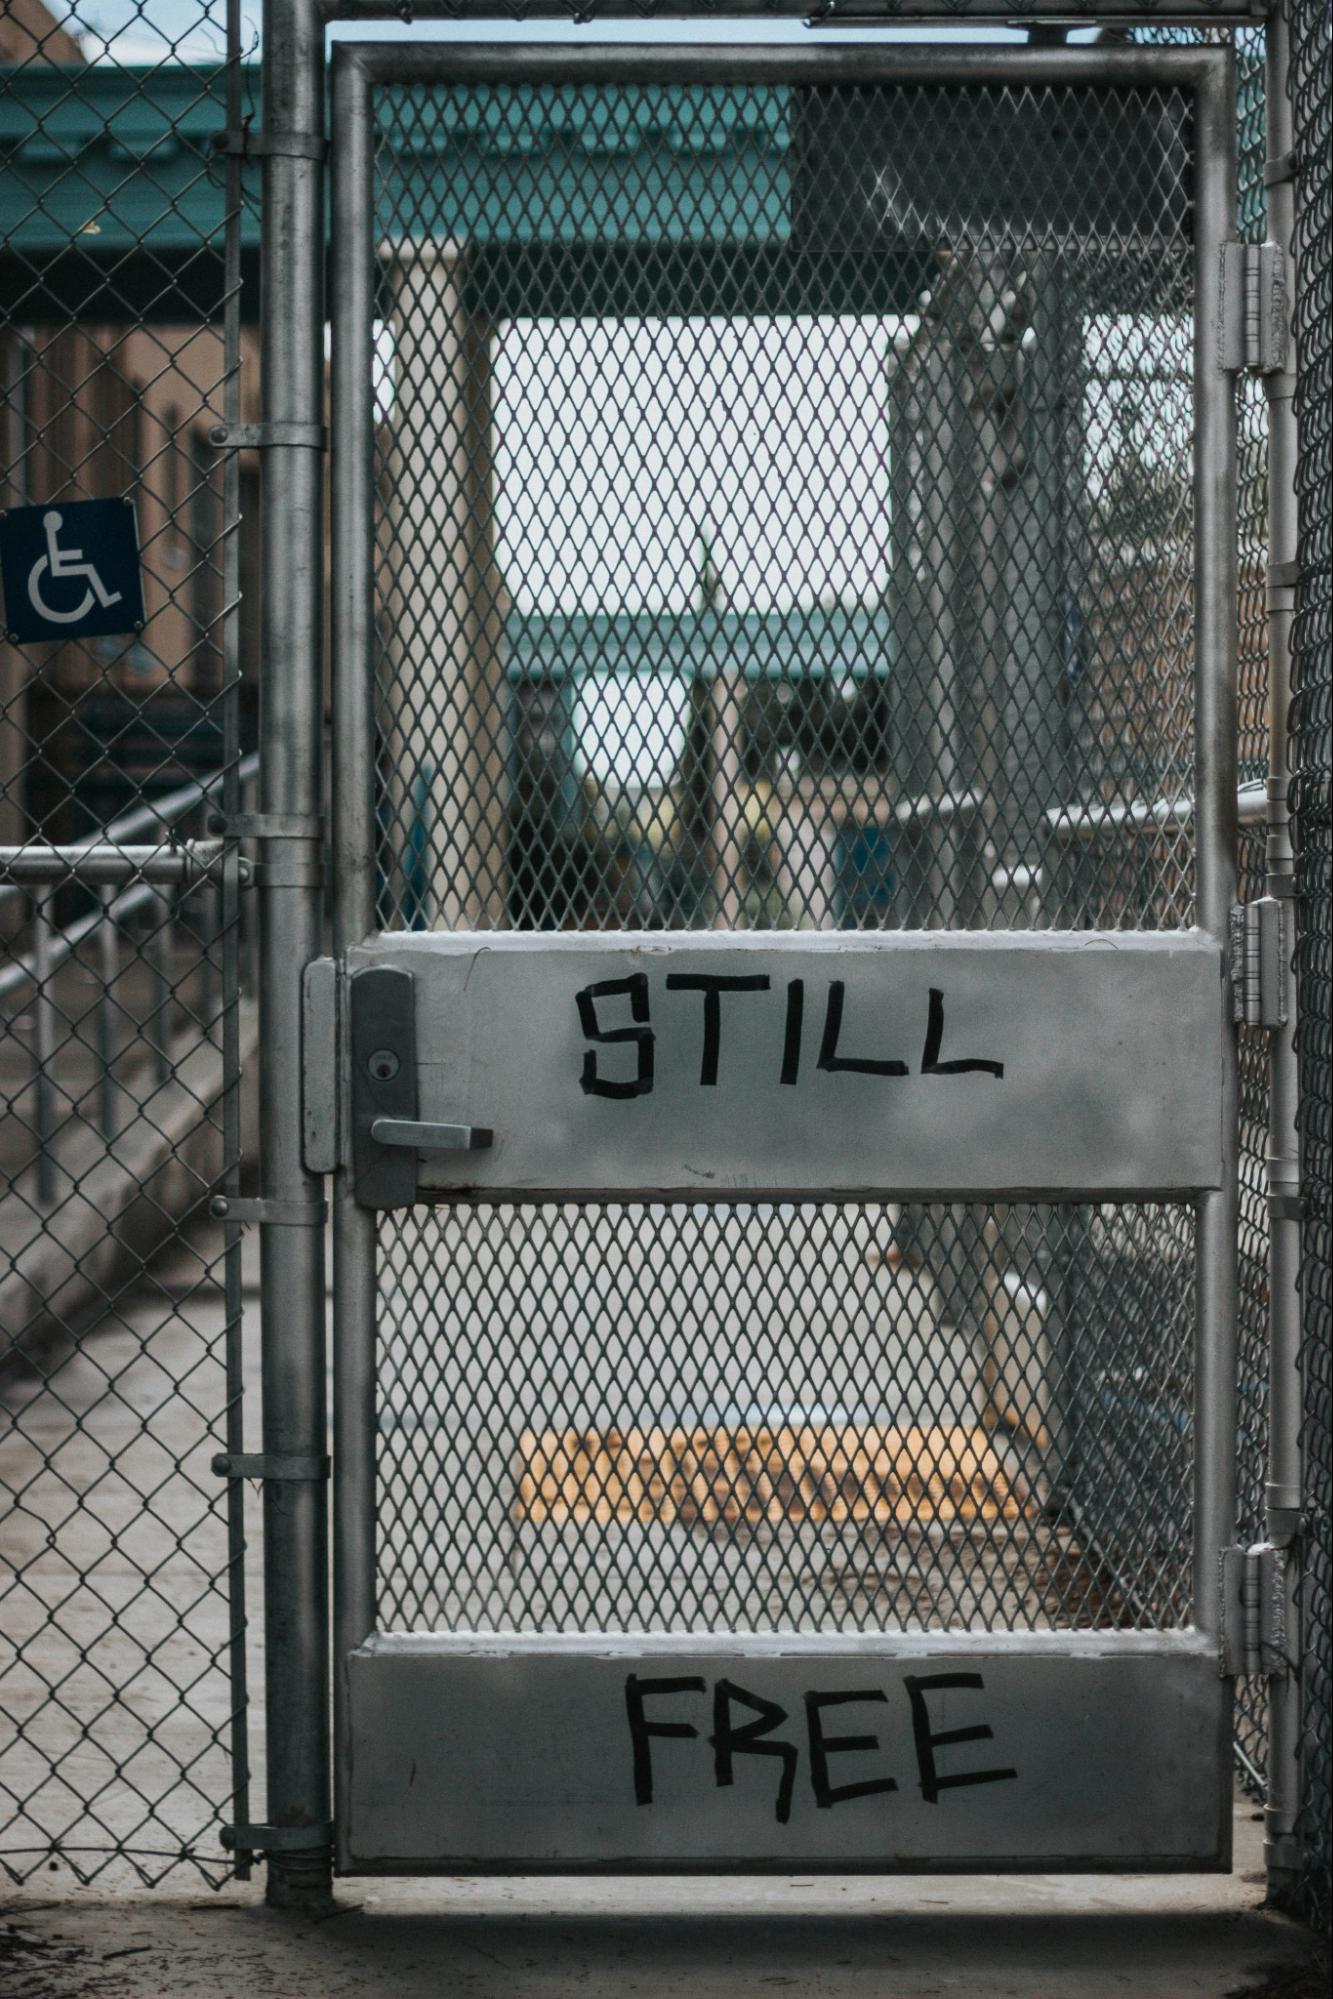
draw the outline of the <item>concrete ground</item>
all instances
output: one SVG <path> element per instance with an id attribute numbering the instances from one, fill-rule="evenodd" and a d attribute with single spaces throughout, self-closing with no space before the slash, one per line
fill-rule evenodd
<path id="1" fill-rule="evenodd" d="M 763 1999 L 787 1991 L 802 1999 L 1155 1999 L 1312 1998 L 1328 1989 L 1308 1934 L 1262 1910 L 1261 1829 L 1244 1803 L 1237 1816 L 1237 1870 L 1227 1878 L 1082 1877 L 599 1881 L 463 1880 L 342 1884 L 336 1913 L 318 1920 L 266 1911 L 259 1886 L 229 1888 L 214 1897 L 129 1894 L 117 1897 L 35 1881 L 0 1914 L 0 1990 L 10 1999 L 416 1999 Z"/>
<path id="2" fill-rule="evenodd" d="M 1238 1805 L 1235 1873 L 1225 1877 L 977 1877 L 346 1882 L 334 1913 L 319 1919 L 266 1911 L 261 1879 L 214 1892 L 179 1869 L 149 1892 L 121 1862 L 80 1888 L 62 1863 L 44 1864 L 0 1904 L 0 1999 L 406 1999 L 770 1999 L 945 1999 L 1081 1999 L 1323 1995 L 1308 1934 L 1263 1911 L 1262 1829 L 1249 1802 Z M 35 1848 L 50 1838 L 104 1852 L 108 1830 L 143 1850 L 185 1844 L 217 1865 L 216 1801 L 226 1796 L 227 1768 L 215 1735 L 225 1721 L 226 1678 L 199 1666 L 198 1637 L 225 1631 L 221 1592 L 197 1581 L 219 1575 L 226 1548 L 208 1460 L 220 1373 L 220 1302 L 201 1274 L 214 1244 L 182 1245 L 97 1333 L 47 1361 L 48 1385 L 18 1375 L 7 1382 L 0 1480 L 25 1500 L 8 1521 L 5 1552 L 23 1583 L 6 1605 L 7 1633 L 23 1652 L 4 1684 L 11 1715 L 28 1725 L 0 1756 L 0 1778 L 30 1802 L 0 1847 Z M 148 1655 L 176 1682 L 195 1658 L 190 1708 L 143 1692 Z M 87 1657 L 61 1653 L 59 1626 L 42 1622 L 57 1599 L 78 1615 Z M 74 1802 L 101 1758 L 131 1774 L 137 1791 L 107 1768 L 93 1819 Z M 79 1773 L 73 1793 L 41 1778 L 56 1751 Z M 247 1243 L 247 1308 L 253 1303 L 253 1244 Z M 246 1342 L 253 1367 L 253 1310 L 247 1309 Z M 71 1557 L 83 1572 L 72 1596 Z"/>

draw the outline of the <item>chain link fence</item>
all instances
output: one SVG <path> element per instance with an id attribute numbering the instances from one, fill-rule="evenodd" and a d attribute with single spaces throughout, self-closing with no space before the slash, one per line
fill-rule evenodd
<path id="1" fill-rule="evenodd" d="M 1189 857 L 1178 830 L 1052 853 L 1043 817 L 1053 776 L 1131 808 L 1189 789 L 1190 741 L 1164 710 L 1146 722 L 1106 696 L 1158 622 L 1170 632 L 1183 519 L 1175 457 L 1189 417 L 1180 346 L 1154 272 L 1151 381 L 1134 379 L 1114 325 L 1082 299 L 1082 344 L 1005 272 L 900 272 L 905 300 L 864 299 L 847 282 L 860 245 L 794 292 L 760 253 L 738 261 L 720 240 L 674 282 L 673 333 L 626 255 L 587 255 L 578 266 L 500 248 L 460 270 L 404 259 L 389 267 L 381 320 L 385 551 L 412 458 L 435 447 L 413 436 L 412 315 L 448 306 L 462 534 L 383 573 L 382 909 L 406 925 L 872 927 L 939 919 L 942 886 L 958 897 L 950 921 L 1189 921 Z M 248 1816 L 229 1724 L 243 1706 L 242 1501 L 210 1469 L 214 1449 L 239 1447 L 242 1277 L 237 1233 L 198 1226 L 206 1195 L 238 1183 L 251 1019 L 234 842 L 193 883 L 128 872 L 107 884 L 69 854 L 53 879 L 24 876 L 37 844 L 177 847 L 214 838 L 244 804 L 256 685 L 252 666 L 259 480 L 250 454 L 217 454 L 207 436 L 254 413 L 255 175 L 210 134 L 247 125 L 257 98 L 240 6 L 11 3 L 0 23 L 0 150 L 8 177 L 1 330 L 8 507 L 132 496 L 147 582 L 143 630 L 121 638 L 0 647 L 0 846 L 19 851 L 0 894 L 0 1862 L 17 1879 L 56 1858 L 85 1879 L 127 1862 L 146 1882 L 183 1860 L 220 1880 L 217 1821 Z M 1069 1219 L 1026 1209 L 674 1216 L 612 1211 L 529 1222 L 521 1270 L 509 1266 L 513 1218 L 443 1220 L 427 1211 L 393 1231 L 385 1252 L 383 1502 L 452 1494 L 418 1510 L 397 1537 L 380 1578 L 386 1613 L 399 1620 L 617 1621 L 647 1573 L 654 1602 L 697 1624 L 1138 1623 L 1181 1615 L 1191 1581 L 1169 1541 L 1187 1505 L 1191 1277 L 1185 1218 L 1167 1211 Z M 884 410 L 879 371 L 896 365 L 909 397 L 932 395 L 931 373 L 988 305 L 1010 315 L 998 347 L 1036 331 L 1103 430 L 1120 490 L 1055 519 L 1015 513 L 1014 545 L 986 559 L 1016 564 L 1058 548 L 1092 608 L 1019 600 L 1014 622 L 1034 697 L 1045 673 L 1077 686 L 1075 723 L 1061 742 L 1026 720 L 1021 701 L 967 750 L 944 795 L 912 782 L 938 767 L 888 668 L 895 588 L 901 623 L 924 631 L 900 551 L 870 585 L 875 436 L 800 374 L 824 370 L 847 411 Z M 500 1323 L 503 1365 L 516 1379 L 533 1360 L 533 1325 L 602 1342 L 602 1365 L 640 1384 L 651 1379 L 687 1456 L 699 1431 L 746 1430 L 742 1472 L 790 1471 L 821 1411 L 855 1409 L 874 1459 L 886 1286 L 904 1393 L 930 1386 L 924 1432 L 895 1462 L 884 1445 L 879 1500 L 842 1533 L 814 1507 L 785 1550 L 761 1507 L 750 1524 L 758 1555 L 729 1573 L 711 1533 L 738 1466 L 722 1462 L 692 1528 L 693 1567 L 661 1568 L 616 1501 L 631 1454 L 629 1412 L 604 1459 L 588 1460 L 577 1504 L 604 1514 L 599 1556 L 580 1572 L 571 1555 L 569 1464 L 549 1425 L 503 1430 L 525 1498 L 502 1547 L 459 1531 L 497 1446 L 485 1393 L 473 1436 L 422 1423 L 495 1358 L 475 1329 Z M 1294 752 L 1299 845 L 1310 1519 L 1304 1913 L 1326 1921 L 1329 1889 L 1329 34 L 1326 8 L 1292 0 L 1300 192 L 1302 595 Z M 612 411 L 586 403 L 571 435 L 493 463 L 483 411 L 550 410 L 562 377 L 627 376 L 664 455 L 689 443 L 689 412 L 725 376 L 741 393 L 706 445 L 717 475 L 674 471 L 680 503 L 669 549 L 646 498 L 631 530 L 644 574 L 662 565 L 662 602 L 613 602 L 598 564 L 606 513 L 586 511 Z M 1249 1031 L 1242 1052 L 1241 1430 L 1243 1532 L 1261 1528 L 1266 1368 L 1264 1049 Z M 1266 765 L 1262 397 L 1243 387 L 1241 522 L 1242 777 Z M 1005 1453 L 969 1463 L 970 1494 L 930 1536 L 919 1504 L 887 1583 L 866 1561 L 904 1495 L 956 1477 L 975 1378 L 1009 1439 Z M 736 528 L 740 468 L 770 497 L 820 451 L 854 467 L 844 495 L 816 494 L 806 539 L 757 512 Z M 512 548 L 537 532 L 525 495 L 553 479 L 583 546 L 541 553 L 564 593 L 515 602 Z M 1258 38 L 1242 37 L 1241 230 L 1263 235 Z M 670 1333 L 747 1347 L 758 1388 L 673 1373 Z M 474 680 L 435 711 L 413 711 L 415 643 L 463 649 Z M 732 194 L 762 235 L 767 109 L 748 107 Z M 1237 1711 L 1241 1769 L 1262 1782 L 1263 1689 L 1246 1685 Z M 742 603 L 746 536 L 799 588 Z M 439 142 L 438 112 L 408 99 L 394 111 L 404 154 Z M 800 465 L 756 462 L 775 414 L 804 432 Z M 587 1380 L 573 1366 L 553 1387 L 567 1425 L 587 1428 Z M 1008 812 L 979 804 L 991 757 L 1007 758 Z M 831 103 L 807 145 L 856 154 Z M 1002 414 L 977 417 L 972 447 L 1012 451 Z M 971 1314 L 980 1333 L 964 1363 L 937 1328 Z M 1262 885 L 1262 835 L 1242 836 L 1243 892 Z M 1133 561 L 1120 551 L 1127 520 L 1156 537 Z M 813 193 L 808 232 L 846 227 Z M 938 309 L 934 336 L 908 309 L 923 290 Z M 638 490 L 660 494 L 664 457 L 640 467 Z M 401 232 L 430 239 L 431 213 L 400 214 Z M 1101 1518 L 1052 1504 L 1100 1491 Z M 1124 1311 L 1105 1304 L 1111 1278 L 1132 1289 Z M 1058 425 L 1039 449 L 1073 463 Z M 736 216 L 716 202 L 711 227 L 724 238 Z M 842 545 L 848 576 L 833 576 L 827 550 Z"/>
<path id="2" fill-rule="evenodd" d="M 1333 473 L 1333 45 L 1328 8 L 1317 0 L 1292 0 L 1289 11 L 1292 40 L 1291 82 L 1297 178 L 1296 247 L 1297 274 L 1299 582 L 1294 640 L 1295 684 L 1290 755 L 1297 845 L 1300 1116 L 1305 1220 L 1301 1284 L 1305 1394 L 1305 1493 L 1309 1526 L 1305 1544 L 1303 1809 L 1299 1828 L 1304 1859 L 1300 1913 L 1326 1927 L 1330 1909 L 1330 1712 L 1333 1708 L 1333 1554 L 1329 1539 L 1333 1486 L 1333 1252 L 1329 1223 L 1333 1173 L 1333 916 L 1333 849 L 1330 838 L 1330 765 L 1333 760 L 1333 589 L 1330 496 Z"/>
<path id="3" fill-rule="evenodd" d="M 244 1802 L 246 1770 L 232 1764 L 232 1722 L 244 1709 L 241 1498 L 211 1468 L 218 1448 L 240 1443 L 240 1235 L 207 1219 L 208 1196 L 237 1185 L 242 1143 L 242 1070 L 255 1045 L 252 1003 L 243 997 L 244 901 L 236 842 L 221 836 L 252 788 L 253 669 L 245 669 L 243 583 L 251 581 L 258 486 L 252 466 L 216 450 L 209 432 L 250 409 L 256 383 L 244 280 L 255 239 L 250 175 L 211 142 L 247 112 L 239 11 L 205 0 L 168 8 L 89 1 L 54 17 L 39 0 L 13 0 L 0 17 L 0 366 L 6 533 L 42 511 L 49 552 L 28 580 L 6 567 L 7 634 L 0 636 L 0 1454 L 0 1866 L 13 1880 L 62 1866 L 84 1882 L 127 1867 L 148 1884 L 185 1861 L 216 1883 L 227 1873 L 217 1822 Z M 87 501 L 129 504 L 137 529 L 144 605 L 127 629 L 101 571 Z M 45 605 L 51 636 L 22 644 L 14 629 Z M 110 614 L 81 637 L 95 586 Z"/>

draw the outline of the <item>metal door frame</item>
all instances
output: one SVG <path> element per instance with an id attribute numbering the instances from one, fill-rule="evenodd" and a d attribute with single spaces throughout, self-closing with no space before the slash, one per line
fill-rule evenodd
<path id="1" fill-rule="evenodd" d="M 812 83 L 1171 85 L 1194 93 L 1195 314 L 1194 337 L 1195 924 L 1225 951 L 1235 890 L 1235 431 L 1233 378 L 1223 363 L 1222 246 L 1233 234 L 1235 167 L 1232 68 L 1230 49 L 793 47 L 780 49 L 504 47 L 341 43 L 333 63 L 333 480 L 332 557 L 334 953 L 337 961 L 375 929 L 372 687 L 367 668 L 374 634 L 371 327 L 374 301 L 373 90 L 378 84 L 566 81 Z M 1237 1184 L 1235 1037 L 1223 1035 L 1223 1187 L 1199 1196 L 1195 1352 L 1194 1625 L 1186 1631 L 1149 1633 L 930 1633 L 934 1652 L 977 1650 L 1013 1655 L 1182 1656 L 1221 1661 L 1222 1601 L 1215 1580 L 1220 1553 L 1233 1538 Z M 334 1176 L 334 1645 L 336 1816 L 346 1862 L 348 1749 L 343 1661 L 375 1630 L 375 1215 L 355 1204 L 346 1172 Z M 1219 1834 L 1214 1866 L 1229 1864 L 1230 1731 L 1218 1736 Z M 837 1637 L 802 1641 L 802 1650 L 845 1654 L 856 1647 Z M 615 1645 L 622 1657 L 647 1648 L 631 1634 Z M 717 1650 L 717 1642 L 690 1637 L 680 1651 Z M 762 1654 L 766 1641 L 748 1633 L 743 1650 Z M 893 1636 L 894 1653 L 922 1650 Z"/>

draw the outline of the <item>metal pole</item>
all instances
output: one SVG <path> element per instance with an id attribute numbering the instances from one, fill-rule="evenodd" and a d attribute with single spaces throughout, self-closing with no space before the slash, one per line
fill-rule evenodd
<path id="1" fill-rule="evenodd" d="M 253 900 L 243 908 L 240 936 L 240 971 L 241 989 L 253 996 L 258 992 L 259 940 L 259 923 L 257 910 Z M 242 779 L 239 788 L 239 812 L 245 813 L 256 809 L 258 794 L 258 772 Z M 242 880 L 238 861 L 238 880 Z"/>
<path id="2" fill-rule="evenodd" d="M 1302 1496 L 1301 1314 L 1298 1287 L 1301 1251 L 1300 1156 L 1297 1123 L 1299 1088 L 1296 1035 L 1298 993 L 1294 965 L 1294 937 L 1288 928 L 1282 973 L 1285 1022 L 1270 1038 L 1268 1158 L 1269 1216 L 1269 1452 L 1265 1523 L 1268 1540 L 1287 1555 L 1285 1587 L 1294 1614 Z M 1282 370 L 1263 376 L 1268 412 L 1269 575 L 1268 579 L 1269 757 L 1266 892 L 1287 914 L 1294 910 L 1294 862 L 1288 806 L 1288 755 L 1297 536 L 1296 475 L 1295 348 L 1290 322 Z M 1269 1678 L 1266 1859 L 1270 1890 L 1278 1900 L 1290 1892 L 1301 1861 L 1294 1832 L 1300 1799 L 1301 1688 L 1294 1645 L 1288 1671 Z M 1267 23 L 1265 81 L 1268 169 L 1268 238 L 1281 248 L 1288 300 L 1295 300 L 1293 125 L 1288 89 L 1289 27 L 1284 9 L 1279 6 Z"/>
<path id="3" fill-rule="evenodd" d="M 1195 500 L 1196 924 L 1228 950 L 1230 912 L 1236 897 L 1236 561 L 1234 527 L 1237 466 L 1234 384 L 1219 366 L 1218 274 L 1223 243 L 1233 234 L 1235 209 L 1235 67 L 1229 59 L 1208 69 L 1196 99 L 1195 314 Z M 1235 1040 L 1228 993 L 1219 989 L 1220 1036 L 1224 1052 L 1222 1108 L 1222 1184 L 1199 1199 L 1196 1276 L 1196 1416 L 1193 1588 L 1195 1624 L 1215 1636 L 1220 1615 L 1216 1579 L 1219 1552 L 1235 1537 L 1235 1481 L 1238 1174 L 1238 1109 Z M 1230 1759 L 1219 1755 L 1219 1769 L 1226 1770 Z"/>
<path id="4" fill-rule="evenodd" d="M 897 688 L 896 781 L 905 792 L 926 788 L 944 798 L 965 791 L 965 767 L 959 756 L 958 691 L 956 683 L 959 546 L 958 504 L 960 463 L 964 455 L 962 379 L 946 302 L 951 296 L 951 273 L 946 270 L 924 303 L 917 332 L 895 338 L 890 394 L 893 435 L 890 475 L 894 482 L 895 606 L 915 652 L 908 673 L 893 677 Z M 914 846 L 915 878 L 911 907 L 900 920 L 948 929 L 958 919 L 959 851 L 973 849 L 973 826 L 939 819 Z"/>
<path id="5" fill-rule="evenodd" d="M 320 1456 L 326 1449 L 323 1235 L 319 1185 L 303 1166 L 301 1107 L 301 1006 L 303 969 L 322 947 L 322 890 L 310 840 L 269 836 L 264 838 L 260 901 L 260 1095 L 262 1196 L 283 1206 L 286 1218 L 261 1226 L 262 1450 L 278 1458 Z M 326 1493 L 318 1481 L 270 1478 L 264 1488 L 265 1659 L 268 1823 L 285 1834 L 268 1852 L 267 1895 L 275 1906 L 308 1907 L 329 1901 L 331 1864 L 328 1818 L 328 1630 Z M 312 0 L 271 0 L 263 15 L 264 134 L 278 143 L 265 157 L 261 262 L 263 420 L 270 425 L 318 427 L 324 420 L 323 313 L 324 179 L 322 161 L 282 145 L 289 134 L 308 145 L 324 131 L 323 29 Z M 263 452 L 260 771 L 260 811 L 313 829 L 321 807 L 322 713 L 323 456 L 317 449 L 284 441 Z"/>
<path id="6" fill-rule="evenodd" d="M 240 1027 L 243 912 L 238 848 L 233 842 L 225 859 L 214 908 L 221 942 L 222 1192 L 229 1197 L 239 1195 L 242 1141 Z M 223 814 L 234 824 L 246 782 L 240 755 L 240 690 L 242 670 L 239 453 L 228 452 L 223 463 Z M 226 1508 L 233 1822 L 250 1822 L 250 1794 L 246 1586 L 245 1491 L 240 1480 L 227 1481 Z M 245 1379 L 242 1228 L 233 1223 L 223 1223 L 223 1268 L 225 1403 L 223 1435 L 229 1455 L 244 1452 Z M 235 153 L 226 156 L 225 177 L 224 419 L 230 427 L 241 421 L 242 161 Z M 242 123 L 241 0 L 226 0 L 227 125 L 234 130 Z M 243 1845 L 233 1850 L 233 1874 L 248 1881 L 253 1854 Z"/>
<path id="7" fill-rule="evenodd" d="M 100 891 L 101 913 L 97 928 L 98 995 L 97 1010 L 97 1043 L 99 1063 L 99 1118 L 102 1135 L 110 1143 L 114 1128 L 117 1092 L 114 1074 L 115 1044 L 112 989 L 116 980 L 118 956 L 118 935 L 114 889 L 107 887 Z"/>
<path id="8" fill-rule="evenodd" d="M 220 886 L 209 884 L 197 895 L 197 939 L 199 950 L 198 1014 L 203 1037 L 207 1043 L 218 1044 L 217 1025 L 218 1011 L 215 949 L 220 935 Z"/>
<path id="9" fill-rule="evenodd" d="M 36 1180 L 38 1202 L 44 1206 L 53 1202 L 55 1190 L 54 1160 L 51 1149 L 54 1133 L 54 1086 L 51 1072 L 54 1056 L 54 1007 L 49 988 L 52 971 L 51 924 L 48 910 L 49 892 L 39 892 L 33 895 L 33 960 L 34 982 L 32 1051 L 33 1055 L 34 1123 L 37 1143 Z"/>
<path id="10" fill-rule="evenodd" d="M 732 930 L 744 927 L 743 891 L 745 830 L 741 818 L 742 780 L 740 750 L 744 683 L 742 673 L 729 661 L 720 662 L 712 684 L 709 711 L 710 722 L 709 791 L 714 907 L 713 928 Z"/>
<path id="11" fill-rule="evenodd" d="M 155 895 L 150 905 L 151 928 L 146 952 L 151 976 L 151 1001 L 148 1019 L 148 1035 L 153 1054 L 154 1075 L 160 1087 L 170 1082 L 172 1071 L 170 1056 L 171 960 L 174 954 L 174 934 L 173 905 L 165 891 Z"/>
<path id="12" fill-rule="evenodd" d="M 333 446 L 332 588 L 334 949 L 338 958 L 375 928 L 375 808 L 373 454 L 372 318 L 374 305 L 373 156 L 368 84 L 356 62 L 337 52 L 333 88 L 338 145 L 333 174 L 333 332 L 331 401 Z M 347 1174 L 334 1175 L 334 1323 L 335 1719 L 336 1741 L 343 1742 L 343 1661 L 376 1624 L 375 1351 L 377 1244 L 374 1212 L 355 1203 Z M 341 1793 L 348 1761 L 344 1753 L 334 1759 Z M 346 1826 L 345 1805 L 339 1795 L 335 1822 Z"/>
<path id="13" fill-rule="evenodd" d="M 94 842 L 62 847 L 32 842 L 17 847 L 0 846 L 0 883 L 50 884 L 53 888 L 75 881 L 91 884 L 139 881 L 190 886 L 206 876 L 223 855 L 220 842 L 188 841 L 172 845 L 128 846 L 110 842 Z M 174 914 L 169 913 L 166 921 L 174 922 Z"/>

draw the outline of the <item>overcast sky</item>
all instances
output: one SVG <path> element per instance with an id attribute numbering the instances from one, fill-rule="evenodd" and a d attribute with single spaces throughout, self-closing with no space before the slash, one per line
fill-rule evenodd
<path id="1" fill-rule="evenodd" d="M 519 609 L 682 609 L 697 601 L 701 536 L 709 542 L 725 602 L 748 609 L 876 600 L 886 583 L 887 489 L 884 369 L 895 320 L 827 318 L 511 322 L 500 335 L 493 388 L 501 564 Z"/>

